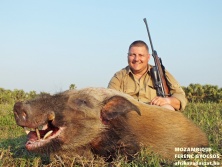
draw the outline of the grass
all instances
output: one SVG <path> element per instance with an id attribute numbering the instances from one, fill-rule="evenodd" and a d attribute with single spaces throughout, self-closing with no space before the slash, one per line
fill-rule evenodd
<path id="1" fill-rule="evenodd" d="M 48 156 L 31 153 L 27 151 L 24 146 L 26 140 L 26 136 L 24 130 L 20 127 L 15 124 L 14 118 L 12 110 L 12 105 L 0 105 L 0 167 L 38 167 L 43 166 L 47 167 L 78 166 L 91 166 L 96 167 L 107 166 L 111 166 L 111 164 L 107 164 L 100 159 L 88 160 L 76 157 L 66 161 L 61 160 L 59 157 L 50 163 Z M 222 166 L 222 104 L 210 103 L 189 103 L 184 113 L 187 117 L 191 119 L 200 127 L 206 132 L 210 142 L 210 148 L 212 148 L 212 152 L 209 154 L 215 155 L 219 155 L 221 158 L 210 159 L 210 161 L 214 161 L 218 163 Z M 166 167 L 177 166 L 165 161 L 161 159 L 157 156 L 145 149 L 139 153 L 135 160 L 129 163 L 124 162 L 124 157 L 119 156 L 112 164 L 113 166 L 130 167 L 142 167 L 146 166 L 155 167 L 162 166 Z M 209 160 L 205 158 L 201 159 L 193 159 L 191 160 L 196 162 L 200 161 L 202 162 Z M 178 165 L 181 166 L 190 166 L 188 165 Z M 202 165 L 205 166 L 211 166 L 209 165 Z"/>

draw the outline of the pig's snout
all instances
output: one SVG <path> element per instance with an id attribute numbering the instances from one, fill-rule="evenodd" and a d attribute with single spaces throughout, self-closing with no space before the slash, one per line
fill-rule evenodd
<path id="1" fill-rule="evenodd" d="M 16 104 L 15 102 L 14 108 L 14 112 L 15 118 L 17 123 L 22 122 L 26 122 L 27 118 L 27 110 L 24 108 L 26 108 L 24 104 L 21 102 L 17 102 Z"/>

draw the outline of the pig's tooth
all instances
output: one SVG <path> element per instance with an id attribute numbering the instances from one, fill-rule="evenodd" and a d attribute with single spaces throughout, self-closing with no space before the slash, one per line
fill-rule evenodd
<path id="1" fill-rule="evenodd" d="M 53 131 L 52 130 L 48 132 L 47 132 L 44 137 L 43 139 L 45 139 L 51 135 Z"/>
<path id="2" fill-rule="evenodd" d="M 48 114 L 48 120 L 51 121 L 55 118 L 55 114 L 52 112 Z"/>
<path id="3" fill-rule="evenodd" d="M 30 131 L 30 129 L 26 127 L 24 127 L 24 129 L 27 135 Z"/>
<path id="4" fill-rule="evenodd" d="M 33 128 L 24 127 L 24 129 L 27 134 L 31 131 L 35 131 L 35 129 Z"/>
<path id="5" fill-rule="evenodd" d="M 48 127 L 48 125 L 46 124 L 42 126 L 42 130 L 46 130 Z"/>
<path id="6" fill-rule="evenodd" d="M 39 141 L 40 139 L 40 134 L 38 128 L 35 129 L 38 139 Z"/>

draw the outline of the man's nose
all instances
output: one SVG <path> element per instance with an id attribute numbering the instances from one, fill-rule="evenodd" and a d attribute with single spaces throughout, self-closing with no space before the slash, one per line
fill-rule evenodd
<path id="1" fill-rule="evenodd" d="M 138 61 L 139 59 L 139 55 L 135 55 L 134 57 L 134 61 Z"/>

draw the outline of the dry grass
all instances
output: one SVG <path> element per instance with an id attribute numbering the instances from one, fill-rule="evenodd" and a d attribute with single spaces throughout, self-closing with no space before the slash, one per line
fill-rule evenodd
<path id="1" fill-rule="evenodd" d="M 93 160 L 89 160 L 79 157 L 74 157 L 64 161 L 59 156 L 54 160 L 51 163 L 46 155 L 40 155 L 28 152 L 24 146 L 26 140 L 26 136 L 22 128 L 18 127 L 15 123 L 12 110 L 12 106 L 8 105 L 0 105 L 0 167 L 38 167 L 42 166 L 47 167 L 81 166 L 88 167 L 118 166 L 125 167 L 133 166 L 137 167 L 148 166 L 156 167 L 161 166 L 167 167 L 173 166 L 173 163 L 167 162 L 161 159 L 157 156 L 147 150 L 142 150 L 137 156 L 133 162 L 127 163 L 124 161 L 124 157 L 119 156 L 117 159 L 110 164 L 105 163 L 101 158 L 96 158 Z M 212 159 L 203 158 L 193 159 L 191 160 L 196 162 L 201 161 L 201 162 L 208 161 L 216 161 L 222 165 L 222 156 L 221 158 L 222 150 L 222 104 L 209 103 L 205 104 L 197 103 L 190 103 L 187 107 L 184 113 L 186 115 L 202 128 L 207 134 L 210 142 L 210 147 L 214 150 L 209 154 L 215 154 L 220 155 L 220 158 Z M 190 159 L 185 161 L 191 161 Z M 209 166 L 208 164 L 203 166 Z"/>

